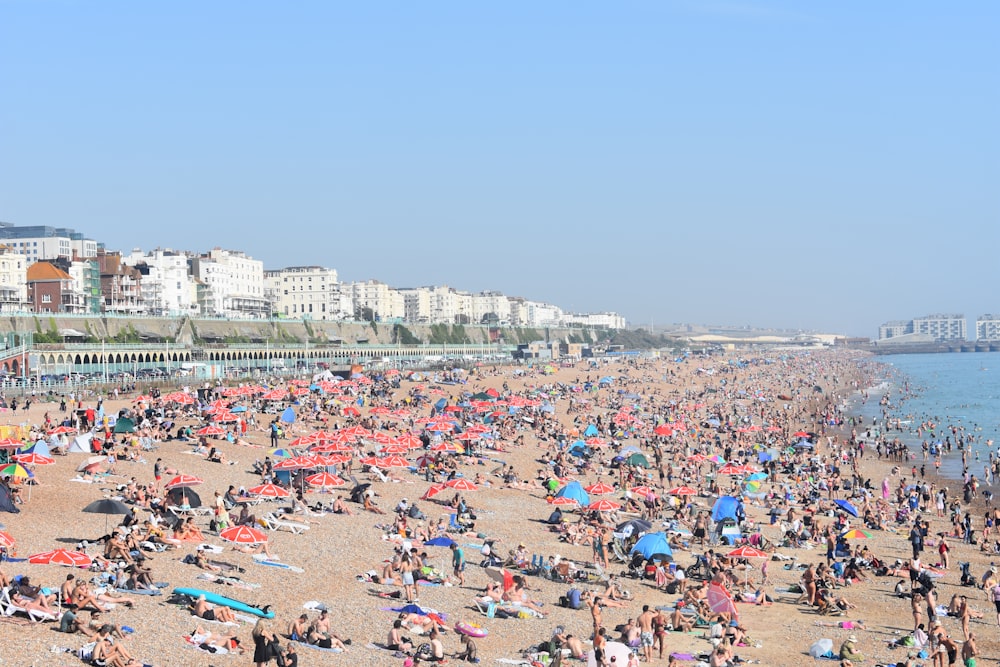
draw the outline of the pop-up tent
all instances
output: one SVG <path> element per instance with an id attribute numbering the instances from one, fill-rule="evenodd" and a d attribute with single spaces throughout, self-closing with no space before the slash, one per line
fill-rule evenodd
<path id="1" fill-rule="evenodd" d="M 589 496 L 578 481 L 571 481 L 562 488 L 556 493 L 556 497 L 567 497 L 577 501 L 580 507 L 585 507 L 590 504 Z"/>
<path id="2" fill-rule="evenodd" d="M 742 503 L 739 499 L 732 496 L 721 496 L 714 504 L 712 510 L 712 521 L 719 522 L 727 519 L 731 519 L 739 523 L 745 515 Z"/>
<path id="3" fill-rule="evenodd" d="M 672 551 L 664 532 L 657 532 L 655 533 L 649 533 L 641 537 L 631 549 L 629 554 L 641 553 L 647 560 L 655 556 L 659 556 L 672 561 Z"/>
<path id="4" fill-rule="evenodd" d="M 135 431 L 135 423 L 132 419 L 125 417 L 121 417 L 116 421 L 113 432 L 117 434 L 120 433 L 131 433 Z"/>
<path id="5" fill-rule="evenodd" d="M 92 433 L 87 433 L 75 437 L 69 443 L 67 447 L 67 453 L 91 453 L 91 447 Z"/>

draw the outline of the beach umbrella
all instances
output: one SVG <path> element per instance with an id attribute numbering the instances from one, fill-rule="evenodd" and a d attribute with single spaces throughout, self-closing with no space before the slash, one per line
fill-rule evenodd
<path id="1" fill-rule="evenodd" d="M 194 476 L 185 474 L 181 474 L 176 476 L 167 483 L 164 488 L 168 490 L 179 488 L 186 488 L 202 484 L 203 480 Z"/>
<path id="2" fill-rule="evenodd" d="M 707 602 L 711 610 L 716 613 L 731 613 L 734 619 L 738 617 L 738 613 L 732 598 L 726 589 L 718 583 L 710 583 L 706 592 L 706 596 Z"/>
<path id="3" fill-rule="evenodd" d="M 171 505 L 181 506 L 186 505 L 193 508 L 202 506 L 201 498 L 194 490 L 188 487 L 178 487 L 167 491 L 167 499 Z"/>
<path id="4" fill-rule="evenodd" d="M 405 468 L 410 467 L 411 464 L 404 458 L 397 455 L 391 455 L 377 460 L 375 466 L 381 468 Z"/>
<path id="5" fill-rule="evenodd" d="M 612 486 L 602 482 L 599 482 L 584 488 L 588 494 L 595 495 L 606 495 L 615 493 L 617 489 Z"/>
<path id="6" fill-rule="evenodd" d="M 91 502 L 81 510 L 86 513 L 105 514 L 105 532 L 107 532 L 108 526 L 108 515 L 124 515 L 128 514 L 132 511 L 131 507 L 120 501 L 109 498 L 107 498 Z"/>
<path id="7" fill-rule="evenodd" d="M 580 503 L 574 498 L 567 496 L 558 496 L 552 498 L 548 500 L 549 503 L 555 505 L 579 505 Z"/>
<path id="8" fill-rule="evenodd" d="M 27 453 L 23 454 L 17 454 L 11 457 L 15 461 L 24 465 L 47 465 L 54 464 L 55 460 L 50 457 L 35 453 Z"/>
<path id="9" fill-rule="evenodd" d="M 48 435 L 60 435 L 65 434 L 76 433 L 77 429 L 73 427 L 69 426 L 60 426 L 48 432 Z"/>
<path id="10" fill-rule="evenodd" d="M 655 435 L 664 436 L 671 436 L 674 432 L 672 428 L 664 424 L 656 427 L 653 431 Z"/>
<path id="11" fill-rule="evenodd" d="M 842 534 L 841 537 L 848 539 L 866 539 L 872 537 L 872 533 L 864 530 L 858 529 L 850 529 Z"/>
<path id="12" fill-rule="evenodd" d="M 598 662 L 595 656 L 594 650 L 587 651 L 587 667 L 601 667 L 608 664 L 627 665 L 631 651 L 629 647 L 621 642 L 609 641 L 605 643 L 604 656 L 604 662 Z"/>
<path id="13" fill-rule="evenodd" d="M 68 550 L 60 548 L 52 551 L 36 554 L 29 557 L 28 562 L 32 564 L 53 564 L 76 567 L 89 567 L 93 562 L 90 556 L 81 552 Z"/>
<path id="14" fill-rule="evenodd" d="M 21 465 L 17 463 L 11 463 L 0 468 L 0 477 L 25 478 L 34 477 L 31 473 Z"/>
<path id="15" fill-rule="evenodd" d="M 23 446 L 24 442 L 17 438 L 11 437 L 7 437 L 0 440 L 0 449 L 17 449 Z"/>
<path id="16" fill-rule="evenodd" d="M 686 486 L 681 486 L 670 489 L 667 494 L 678 496 L 690 496 L 697 495 L 698 491 L 692 487 Z"/>
<path id="17" fill-rule="evenodd" d="M 589 511 L 594 511 L 605 512 L 614 511 L 620 509 L 621 505 L 605 499 L 600 499 L 589 504 L 585 507 Z"/>
<path id="18" fill-rule="evenodd" d="M 744 469 L 740 466 L 729 463 L 729 464 L 724 465 L 718 470 L 718 474 L 727 475 L 740 475 L 745 474 Z"/>
<path id="19" fill-rule="evenodd" d="M 652 527 L 652 523 L 648 521 L 640 519 L 633 519 L 617 525 L 615 532 L 619 533 L 626 539 L 634 534 L 642 534 L 648 532 Z"/>
<path id="20" fill-rule="evenodd" d="M 15 543 L 15 539 L 9 534 L 0 530 L 0 548 L 11 549 Z"/>
<path id="21" fill-rule="evenodd" d="M 274 448 L 269 451 L 268 455 L 273 458 L 284 459 L 294 457 L 295 453 L 288 449 L 282 448 Z"/>
<path id="22" fill-rule="evenodd" d="M 344 486 L 347 483 L 341 478 L 326 472 L 323 472 L 305 477 L 305 482 L 312 486 L 320 487 L 324 489 L 327 488 Z"/>
<path id="23" fill-rule="evenodd" d="M 710 458 L 703 454 L 695 454 L 688 457 L 687 456 L 687 460 L 692 462 L 699 463 L 706 461 Z"/>
<path id="24" fill-rule="evenodd" d="M 194 431 L 196 435 L 204 437 L 215 437 L 220 436 L 226 433 L 225 429 L 213 424 Z"/>
<path id="25" fill-rule="evenodd" d="M 290 496 L 290 491 L 282 487 L 272 483 L 268 483 L 248 489 L 248 494 L 258 496 L 272 498 L 284 498 Z"/>
<path id="26" fill-rule="evenodd" d="M 266 534 L 252 527 L 243 525 L 229 527 L 222 531 L 219 535 L 221 539 L 231 542 L 241 544 L 256 544 L 263 543 L 268 541 Z"/>
<path id="27" fill-rule="evenodd" d="M 427 490 L 421 498 L 423 500 L 430 500 L 443 491 L 447 488 L 442 484 L 432 484 Z"/>
<path id="28" fill-rule="evenodd" d="M 462 491 L 474 491 L 479 488 L 472 482 L 464 478 L 456 478 L 446 482 L 445 486 L 451 489 Z"/>
<path id="29" fill-rule="evenodd" d="M 833 502 L 841 509 L 846 512 L 855 517 L 859 517 L 859 513 L 852 503 L 846 500 L 840 499 L 835 499 Z"/>
<path id="30" fill-rule="evenodd" d="M 93 472 L 98 467 L 106 462 L 106 457 L 102 456 L 90 456 L 77 466 L 76 472 Z"/>
<path id="31" fill-rule="evenodd" d="M 732 558 L 770 558 L 770 554 L 749 545 L 743 545 L 727 553 L 726 556 Z"/>
<path id="32" fill-rule="evenodd" d="M 811 437 L 809 433 L 800 430 L 792 434 L 792 437 L 801 438 L 809 438 Z"/>
<path id="33" fill-rule="evenodd" d="M 320 467 L 315 458 L 308 456 L 296 456 L 282 461 L 273 466 L 273 470 L 285 470 L 289 471 L 306 469 Z"/>
<path id="34" fill-rule="evenodd" d="M 654 496 L 656 495 L 652 488 L 648 486 L 636 486 L 629 489 L 629 492 L 636 496 L 646 497 L 652 492 Z"/>

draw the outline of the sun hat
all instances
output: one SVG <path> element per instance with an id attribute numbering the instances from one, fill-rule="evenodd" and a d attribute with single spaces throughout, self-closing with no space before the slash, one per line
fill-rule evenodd
<path id="1" fill-rule="evenodd" d="M 847 642 L 852 643 L 856 643 L 857 639 L 855 635 L 851 634 L 847 639 Z"/>

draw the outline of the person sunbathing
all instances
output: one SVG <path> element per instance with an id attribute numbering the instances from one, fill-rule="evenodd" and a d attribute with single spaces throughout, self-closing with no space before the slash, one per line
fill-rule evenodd
<path id="1" fill-rule="evenodd" d="M 124 648 L 120 643 L 114 643 L 111 638 L 112 626 L 106 624 L 98 631 L 92 657 L 92 663 L 98 667 L 127 667 L 138 663 Z"/>
<path id="2" fill-rule="evenodd" d="M 396 619 L 387 636 L 386 644 L 386 648 L 391 651 L 395 651 L 408 654 L 413 648 L 411 641 L 402 634 L 402 623 L 400 619 Z"/>
<path id="3" fill-rule="evenodd" d="M 385 512 L 376 505 L 373 500 L 371 495 L 365 494 L 363 502 L 364 509 L 373 513 L 380 514 L 385 514 Z"/>
<path id="4" fill-rule="evenodd" d="M 206 600 L 205 595 L 200 595 L 191 608 L 194 614 L 198 617 L 206 620 L 227 623 L 236 623 L 236 619 L 232 610 L 226 607 L 220 605 L 212 606 Z"/>
<path id="5" fill-rule="evenodd" d="M 205 629 L 199 625 L 189 636 L 191 643 L 201 646 L 206 644 L 226 649 L 228 651 L 235 651 L 241 654 L 245 651 L 240 645 L 235 633 L 231 634 L 214 633 Z"/>
<path id="6" fill-rule="evenodd" d="M 338 495 L 333 503 L 332 508 L 333 513 L 340 514 L 353 515 L 354 513 L 345 502 L 342 495 Z"/>
<path id="7" fill-rule="evenodd" d="M 680 632 L 690 632 L 695 625 L 696 619 L 694 616 L 689 616 L 682 613 L 680 608 L 675 608 L 671 615 L 670 624 L 675 631 Z"/>
<path id="8" fill-rule="evenodd" d="M 269 559 L 273 558 L 273 555 L 270 551 L 268 542 L 262 542 L 251 545 L 246 545 L 234 544 L 233 548 L 237 551 L 248 554 L 265 554 Z"/>

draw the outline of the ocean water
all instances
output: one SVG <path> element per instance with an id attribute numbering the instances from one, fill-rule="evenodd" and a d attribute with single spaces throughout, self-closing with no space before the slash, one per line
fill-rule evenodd
<path id="1" fill-rule="evenodd" d="M 916 453 L 917 466 L 921 461 L 921 442 L 942 442 L 951 435 L 952 451 L 942 457 L 941 474 L 958 479 L 962 473 L 961 455 L 956 446 L 952 428 L 964 428 L 964 434 L 973 436 L 973 441 L 965 445 L 970 448 L 969 470 L 979 478 L 983 479 L 983 467 L 988 462 L 990 449 L 996 456 L 1000 435 L 1000 353 L 943 353 L 939 354 L 886 355 L 875 359 L 887 369 L 880 377 L 886 384 L 869 391 L 868 401 L 851 405 L 851 412 L 862 417 L 864 426 L 871 424 L 873 416 L 881 423 L 883 407 L 879 403 L 883 395 L 888 394 L 890 402 L 888 413 L 903 422 L 903 431 L 890 430 L 886 435 L 891 438 L 898 437 Z M 929 420 L 937 427 L 932 431 L 916 432 L 917 427 Z"/>

